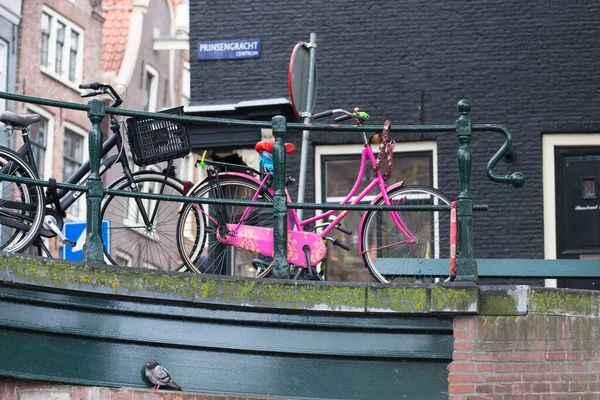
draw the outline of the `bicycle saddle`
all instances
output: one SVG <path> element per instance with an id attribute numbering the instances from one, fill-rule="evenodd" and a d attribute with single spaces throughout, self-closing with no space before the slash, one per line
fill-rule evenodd
<path id="1" fill-rule="evenodd" d="M 265 151 L 272 153 L 274 142 L 260 141 L 255 146 L 255 150 L 260 153 L 260 152 Z M 285 143 L 286 153 L 288 154 L 292 154 L 296 149 L 294 144 L 290 143 Z"/>
<path id="2" fill-rule="evenodd" d="M 32 124 L 41 120 L 41 116 L 37 114 L 21 115 L 9 111 L 5 111 L 0 114 L 0 121 L 8 125 L 12 125 L 15 129 L 25 128 Z"/>

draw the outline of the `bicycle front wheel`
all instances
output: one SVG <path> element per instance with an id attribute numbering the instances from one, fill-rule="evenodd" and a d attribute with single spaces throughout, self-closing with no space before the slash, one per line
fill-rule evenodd
<path id="1" fill-rule="evenodd" d="M 183 263 L 178 253 L 175 239 L 179 202 L 147 199 L 138 199 L 131 197 L 108 195 L 103 198 L 101 209 L 102 220 L 109 220 L 108 228 L 103 225 L 103 236 L 105 260 L 110 264 L 160 270 L 177 271 L 181 270 Z M 111 184 L 110 189 L 179 196 L 183 195 L 183 183 L 175 178 L 158 172 L 146 171 L 141 171 L 133 174 L 133 182 L 123 177 Z"/>
<path id="2" fill-rule="evenodd" d="M 362 257 L 365 264 L 376 279 L 381 282 L 429 283 L 447 279 L 449 272 L 449 267 L 442 270 L 430 270 L 422 266 L 421 259 L 436 258 L 449 259 L 449 245 L 450 213 L 446 211 L 420 211 L 370 211 L 366 214 L 362 228 Z M 391 204 L 396 205 L 447 205 L 451 202 L 446 195 L 436 189 L 424 186 L 409 185 L 390 190 L 388 194 Z M 414 236 L 412 242 L 402 233 L 392 218 L 394 212 Z M 381 199 L 375 205 L 385 205 L 385 200 Z"/>
<path id="3" fill-rule="evenodd" d="M 180 253 L 185 263 L 190 270 L 199 273 L 253 277 L 264 277 L 271 271 L 272 258 L 260 255 L 257 251 L 247 250 L 224 244 L 217 240 L 217 233 L 218 227 L 216 221 L 220 219 L 229 224 L 239 224 L 244 215 L 243 224 L 256 226 L 273 227 L 273 213 L 271 208 L 242 206 L 237 205 L 197 204 L 189 203 L 183 209 L 178 220 L 177 239 Z M 255 181 L 241 177 L 225 176 L 219 178 L 219 198 L 230 200 L 240 200 L 251 201 L 256 197 L 255 202 L 272 202 L 273 198 L 268 192 L 258 195 L 260 187 Z M 202 198 L 209 198 L 214 199 L 215 195 L 210 182 L 199 188 L 192 196 Z"/>
<path id="4" fill-rule="evenodd" d="M 45 202 L 42 187 L 34 185 L 9 181 L 0 177 L 0 250 L 10 253 L 20 252 L 27 248 L 36 237 L 43 222 Z M 6 148 L 0 148 L 0 174 L 26 178 L 38 179 L 37 174 L 26 161 L 15 152 Z"/>

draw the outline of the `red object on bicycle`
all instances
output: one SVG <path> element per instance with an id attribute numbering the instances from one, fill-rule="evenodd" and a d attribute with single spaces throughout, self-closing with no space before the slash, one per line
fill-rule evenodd
<path id="1" fill-rule="evenodd" d="M 450 277 L 453 278 L 456 276 L 456 267 L 457 245 L 457 205 L 456 201 L 452 201 L 450 205 L 450 254 L 449 259 Z"/>
<path id="2" fill-rule="evenodd" d="M 260 153 L 260 152 L 265 151 L 272 153 L 274 142 L 260 141 L 262 142 L 258 142 L 255 146 L 255 150 Z M 292 154 L 296 149 L 295 145 L 291 143 L 285 143 L 286 153 L 288 154 Z"/>

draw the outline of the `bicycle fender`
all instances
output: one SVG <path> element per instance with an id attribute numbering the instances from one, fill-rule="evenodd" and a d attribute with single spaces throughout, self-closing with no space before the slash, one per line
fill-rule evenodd
<path id="1" fill-rule="evenodd" d="M 245 174 L 237 172 L 223 172 L 218 174 L 219 177 L 240 177 L 254 182 L 259 185 L 262 184 L 260 180 L 252 176 Z M 207 183 L 208 183 L 208 177 L 205 178 L 193 185 L 193 187 L 187 192 L 186 197 L 193 197 L 196 192 L 198 188 Z M 181 212 L 186 203 L 182 203 L 179 207 L 178 213 L 182 213 Z M 268 190 L 270 194 L 275 194 L 270 187 Z"/>
<path id="2" fill-rule="evenodd" d="M 364 222 L 369 211 L 365 211 L 362 216 L 359 224 L 358 235 L 358 251 L 359 255 L 363 254 L 364 250 L 362 247 L 362 234 Z M 386 192 L 387 193 L 393 190 L 404 186 L 405 181 L 401 181 L 387 187 Z M 370 204 L 371 205 L 375 204 L 382 199 L 384 193 L 379 193 L 379 195 L 374 198 Z"/>

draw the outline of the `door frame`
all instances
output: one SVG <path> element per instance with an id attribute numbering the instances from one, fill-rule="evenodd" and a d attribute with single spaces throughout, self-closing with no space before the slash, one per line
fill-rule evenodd
<path id="1" fill-rule="evenodd" d="M 544 238 L 544 259 L 556 259 L 557 255 L 556 240 L 557 240 L 556 229 L 556 198 L 555 175 L 555 147 L 589 147 L 600 146 L 600 133 L 580 134 L 582 133 L 544 133 L 542 136 L 542 162 L 543 184 L 543 216 Z M 557 287 L 557 279 L 545 279 L 545 287 Z"/>

